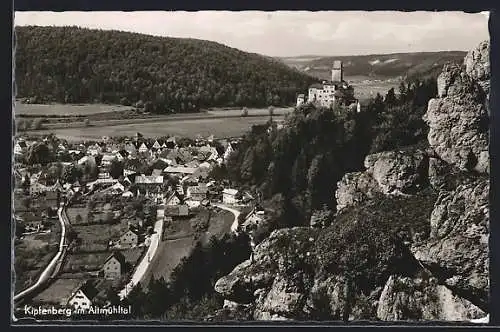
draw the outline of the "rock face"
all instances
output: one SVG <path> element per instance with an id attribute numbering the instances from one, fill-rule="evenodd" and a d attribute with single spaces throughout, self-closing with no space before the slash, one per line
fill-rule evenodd
<path id="1" fill-rule="evenodd" d="M 489 41 L 483 41 L 478 47 L 474 49 L 466 55 L 464 62 L 466 73 L 474 80 L 479 83 L 488 96 L 490 85 L 490 62 L 489 58 L 490 49 L 490 45 Z"/>
<path id="2" fill-rule="evenodd" d="M 462 185 L 452 192 L 443 192 L 436 203 L 430 218 L 431 228 L 430 239 L 425 245 L 414 250 L 415 257 L 430 269 L 448 287 L 468 298 L 476 305 L 487 311 L 489 288 L 488 258 L 489 218 L 489 179 L 485 178 L 466 185 Z"/>
<path id="3" fill-rule="evenodd" d="M 343 178 L 338 183 L 336 192 L 337 210 L 339 211 L 347 207 L 356 205 L 361 202 L 374 197 L 378 193 L 380 193 L 380 189 L 372 176 L 364 172 L 357 172 L 355 173 L 349 173 L 343 176 Z"/>
<path id="4" fill-rule="evenodd" d="M 456 321 L 465 321 L 480 318 L 486 315 L 483 311 L 469 301 L 455 295 L 446 287 L 438 284 L 438 282 L 435 278 L 431 277 L 424 278 L 420 277 L 413 278 L 397 276 L 391 276 L 385 286 L 380 297 L 377 312 L 377 318 L 386 321 L 415 320 L 433 320 Z"/>
<path id="5" fill-rule="evenodd" d="M 424 116 L 424 120 L 429 125 L 428 142 L 442 160 L 457 167 L 462 170 L 473 170 L 483 173 L 489 173 L 488 132 L 488 102 L 490 71 L 489 56 L 489 43 L 481 43 L 479 47 L 468 53 L 464 61 L 464 68 L 456 66 L 446 66 L 438 78 L 438 98 L 429 100 L 428 111 Z"/>
<path id="6" fill-rule="evenodd" d="M 410 194 L 416 192 L 427 184 L 427 171 L 428 159 L 423 151 L 418 150 L 414 151 L 395 151 L 383 152 L 367 156 L 365 162 L 366 172 L 371 175 L 376 181 L 381 190 L 385 194 Z"/>
<path id="7" fill-rule="evenodd" d="M 352 206 L 369 199 L 373 199 L 377 194 L 392 195 L 402 195 L 414 193 L 427 186 L 428 182 L 428 168 L 429 158 L 426 152 L 418 150 L 398 151 L 391 151 L 378 153 L 366 156 L 364 164 L 367 171 L 363 172 L 348 173 L 338 182 L 336 191 L 337 209 L 339 211 L 347 207 Z"/>

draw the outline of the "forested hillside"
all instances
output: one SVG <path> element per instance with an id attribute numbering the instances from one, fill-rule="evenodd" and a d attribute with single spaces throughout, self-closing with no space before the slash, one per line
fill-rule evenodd
<path id="1" fill-rule="evenodd" d="M 327 57 L 320 57 L 316 56 L 281 58 L 283 62 L 292 67 L 319 78 L 326 79 L 331 75 L 331 67 L 334 60 L 339 60 L 343 61 L 344 67 L 344 73 L 346 77 L 361 76 L 367 76 L 379 79 L 383 79 L 401 77 L 414 78 L 418 77 L 431 76 L 437 77 L 441 70 L 444 64 L 449 62 L 456 63 L 461 63 L 466 52 L 458 51 L 445 51 L 439 52 L 400 53 L 390 54 Z"/>
<path id="2" fill-rule="evenodd" d="M 233 181 L 261 191 L 266 199 L 272 198 L 283 212 L 283 224 L 272 226 L 285 227 L 300 226 L 308 223 L 312 212 L 326 208 L 334 212 L 336 184 L 345 173 L 357 171 L 363 168 L 363 159 L 369 154 L 419 144 L 426 144 L 427 128 L 422 118 L 426 110 L 429 99 L 436 95 L 436 80 L 431 79 L 423 81 L 418 80 L 405 84 L 401 84 L 398 95 L 392 88 L 383 98 L 380 94 L 371 101 L 366 110 L 360 113 L 339 107 L 333 110 L 315 107 L 307 104 L 297 108 L 286 120 L 283 130 L 277 130 L 275 126 L 254 127 L 244 138 L 236 152 L 231 157 L 225 170 Z"/>
<path id="3" fill-rule="evenodd" d="M 279 61 L 255 54 L 251 54 L 213 42 L 193 39 L 167 38 L 125 32 L 94 30 L 72 27 L 30 27 L 16 27 L 16 74 L 17 96 L 33 103 L 58 102 L 67 103 L 118 103 L 126 105 L 143 104 L 148 111 L 159 113 L 194 111 L 202 107 L 227 106 L 240 106 L 259 107 L 271 105 L 287 105 L 295 103 L 296 93 L 305 91 L 314 79 L 287 66 Z"/>

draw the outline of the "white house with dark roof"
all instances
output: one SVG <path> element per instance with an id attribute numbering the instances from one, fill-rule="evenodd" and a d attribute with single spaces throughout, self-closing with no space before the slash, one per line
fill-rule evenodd
<path id="1" fill-rule="evenodd" d="M 228 204 L 234 204 L 238 202 L 237 198 L 236 200 L 236 195 L 238 194 L 238 190 L 234 189 L 227 188 L 223 190 L 223 203 Z"/>
<path id="2" fill-rule="evenodd" d="M 73 292 L 68 301 L 69 306 L 75 309 L 89 309 L 93 305 L 93 301 L 99 293 L 95 285 L 95 281 L 91 280 L 87 280 Z"/>
<path id="3" fill-rule="evenodd" d="M 157 150 L 162 148 L 161 147 L 161 146 L 157 140 L 156 139 L 152 147 L 153 148 Z"/>
<path id="4" fill-rule="evenodd" d="M 142 143 L 139 148 L 138 151 L 140 153 L 145 153 L 149 151 L 149 149 L 145 143 Z"/>
<path id="5" fill-rule="evenodd" d="M 17 155 L 22 155 L 26 152 L 27 148 L 27 145 L 25 141 L 24 140 L 20 140 L 15 144 L 13 153 Z"/>

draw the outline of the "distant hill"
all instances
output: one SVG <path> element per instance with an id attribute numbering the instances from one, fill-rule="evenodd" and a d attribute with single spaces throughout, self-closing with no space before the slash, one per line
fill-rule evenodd
<path id="1" fill-rule="evenodd" d="M 344 76 L 349 77 L 360 76 L 371 77 L 375 79 L 383 79 L 403 77 L 412 77 L 417 75 L 426 76 L 436 76 L 441 70 L 444 64 L 448 62 L 458 63 L 462 63 L 466 52 L 462 51 L 445 51 L 439 52 L 401 53 L 372 55 L 344 56 L 333 56 L 329 57 L 309 55 L 303 56 L 278 58 L 283 62 L 293 68 L 301 71 L 315 77 L 322 79 L 329 79 L 331 67 L 334 60 L 341 60 L 344 64 Z"/>
<path id="2" fill-rule="evenodd" d="M 110 103 L 128 105 L 142 102 L 149 111 L 160 113 L 173 111 L 188 112 L 204 107 L 231 106 L 261 107 L 271 105 L 289 105 L 295 103 L 296 94 L 305 90 L 317 80 L 291 68 L 276 59 L 248 53 L 213 42 L 201 40 L 159 37 L 127 32 L 95 30 L 73 27 L 30 27 L 16 27 L 16 81 L 18 98 L 29 99 L 33 103 L 57 102 L 64 103 Z"/>

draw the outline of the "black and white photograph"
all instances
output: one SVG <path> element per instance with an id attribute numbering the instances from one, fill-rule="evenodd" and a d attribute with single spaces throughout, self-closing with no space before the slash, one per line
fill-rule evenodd
<path id="1" fill-rule="evenodd" d="M 429 11 L 214 11 L 15 11 L 13 37 L 12 229 L 11 300 L 13 323 L 144 322 L 217 324 L 231 322 L 334 322 L 338 324 L 428 324 L 432 322 L 475 326 L 489 323 L 491 314 L 489 261 L 490 221 L 490 59 L 489 12 Z"/>

